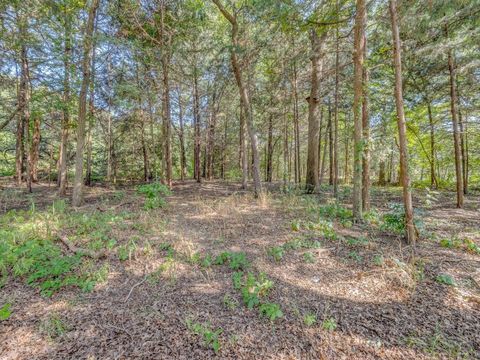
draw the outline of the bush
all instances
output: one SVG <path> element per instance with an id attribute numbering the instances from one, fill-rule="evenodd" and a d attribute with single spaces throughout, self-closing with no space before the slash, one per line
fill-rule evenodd
<path id="1" fill-rule="evenodd" d="M 137 187 L 137 193 L 145 196 L 144 209 L 146 210 L 157 209 L 165 206 L 166 202 L 163 196 L 171 195 L 171 191 L 166 185 L 159 183 L 153 183 L 149 184 L 141 185 Z"/>

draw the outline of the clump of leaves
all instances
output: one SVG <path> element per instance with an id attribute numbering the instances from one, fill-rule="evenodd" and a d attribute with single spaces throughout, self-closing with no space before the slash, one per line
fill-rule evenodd
<path id="1" fill-rule="evenodd" d="M 241 271 L 236 271 L 238 272 L 234 272 L 232 276 L 233 285 L 234 289 L 239 290 L 241 289 L 243 283 L 243 279 L 244 273 Z"/>
<path id="2" fill-rule="evenodd" d="M 385 262 L 383 255 L 378 255 L 378 254 L 373 257 L 373 263 L 377 266 L 383 266 Z"/>
<path id="3" fill-rule="evenodd" d="M 239 253 L 231 252 L 223 252 L 216 257 L 213 263 L 217 265 L 221 265 L 228 262 L 229 266 L 232 270 L 243 270 L 248 269 L 249 263 L 244 252 L 237 252 Z"/>
<path id="4" fill-rule="evenodd" d="M 219 336 L 223 331 L 222 327 L 215 330 L 212 329 L 210 324 L 204 324 L 196 322 L 194 323 L 189 319 L 187 319 L 186 324 L 188 329 L 193 332 L 193 333 L 202 337 L 204 341 L 206 346 L 211 347 L 215 353 L 218 353 L 221 347 Z"/>
<path id="5" fill-rule="evenodd" d="M 369 242 L 368 238 L 364 237 L 365 236 L 362 236 L 358 237 L 348 237 L 347 240 L 347 245 L 351 247 L 360 246 L 364 246 L 368 244 Z"/>
<path id="6" fill-rule="evenodd" d="M 273 286 L 273 282 L 267 278 L 265 274 L 261 273 L 257 278 L 253 273 L 248 273 L 247 275 L 242 277 L 241 280 L 238 278 L 233 280 L 237 280 L 241 284 L 235 284 L 234 282 L 234 287 L 239 287 L 241 291 L 243 301 L 246 306 L 251 309 L 260 304 L 261 298 L 265 297 L 272 288 Z"/>
<path id="7" fill-rule="evenodd" d="M 303 257 L 305 262 L 310 263 L 314 263 L 315 261 L 315 257 L 313 253 L 311 252 L 308 252 L 304 253 Z"/>
<path id="8" fill-rule="evenodd" d="M 303 321 L 306 326 L 313 326 L 317 321 L 317 317 L 315 314 L 311 313 L 304 314 Z"/>
<path id="9" fill-rule="evenodd" d="M 270 303 L 266 302 L 268 303 L 264 303 L 259 306 L 259 312 L 261 316 L 265 316 L 271 320 L 269 321 L 274 321 L 279 318 L 283 317 L 283 313 L 281 310 L 279 305 L 275 303 Z"/>
<path id="10" fill-rule="evenodd" d="M 363 259 L 362 258 L 356 251 L 351 251 L 348 255 L 348 257 L 357 262 L 359 262 Z"/>
<path id="11" fill-rule="evenodd" d="M 6 320 L 10 317 L 11 313 L 10 306 L 11 308 L 11 304 L 9 303 L 7 303 L 0 307 L 0 321 L 2 321 Z"/>
<path id="12" fill-rule="evenodd" d="M 145 198 L 144 205 L 144 209 L 147 210 L 155 209 L 163 207 L 166 205 L 166 201 L 163 196 L 171 195 L 171 190 L 166 185 L 156 182 L 156 183 L 141 185 L 137 187 L 137 193 L 143 195 Z"/>
<path id="13" fill-rule="evenodd" d="M 278 262 L 283 258 L 284 254 L 284 248 L 281 246 L 275 246 L 270 248 L 269 248 L 267 252 L 269 256 L 270 256 L 277 262 Z"/>
<path id="14" fill-rule="evenodd" d="M 436 277 L 436 281 L 442 284 L 444 284 L 450 286 L 455 286 L 455 282 L 453 278 L 450 275 L 446 274 L 441 274 Z"/>
<path id="15" fill-rule="evenodd" d="M 322 220 L 320 220 L 316 222 L 308 222 L 304 225 L 308 228 L 306 229 L 313 231 L 323 237 L 329 240 L 333 240 L 337 239 L 337 235 L 334 228 L 332 223 L 328 221 Z"/>
<path id="16" fill-rule="evenodd" d="M 325 319 L 322 323 L 322 328 L 325 330 L 330 331 L 334 331 L 337 327 L 337 323 L 335 319 L 333 318 L 327 318 L 329 319 Z"/>
<path id="17" fill-rule="evenodd" d="M 351 223 L 353 219 L 353 215 L 352 211 L 342 206 L 337 203 L 332 204 L 328 204 L 320 207 L 319 206 L 318 213 L 321 217 L 332 220 L 337 219 L 342 225 L 347 226 Z"/>
<path id="18" fill-rule="evenodd" d="M 69 329 L 69 327 L 61 317 L 57 314 L 50 314 L 47 318 L 40 323 L 40 332 L 49 339 L 52 340 L 60 337 L 66 333 Z"/>
<path id="19" fill-rule="evenodd" d="M 291 222 L 291 227 L 292 231 L 300 231 L 301 227 L 300 222 L 299 220 L 295 220 Z"/>
<path id="20" fill-rule="evenodd" d="M 225 294 L 223 299 L 223 303 L 228 309 L 233 310 L 238 307 L 238 301 L 234 298 L 228 294 Z"/>

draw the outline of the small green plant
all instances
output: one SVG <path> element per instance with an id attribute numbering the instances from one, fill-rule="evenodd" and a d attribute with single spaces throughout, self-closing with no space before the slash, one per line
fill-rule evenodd
<path id="1" fill-rule="evenodd" d="M 250 309 L 254 308 L 256 305 L 260 304 L 260 298 L 265 297 L 268 293 L 273 287 L 273 282 L 267 278 L 265 274 L 261 273 L 257 278 L 253 273 L 248 273 L 245 280 L 242 284 L 241 289 L 243 301 L 246 306 Z"/>
<path id="2" fill-rule="evenodd" d="M 351 247 L 360 246 L 364 246 L 368 244 L 369 242 L 368 238 L 364 237 L 365 236 L 362 236 L 358 237 L 348 237 L 347 240 L 347 245 Z"/>
<path id="3" fill-rule="evenodd" d="M 145 197 L 144 208 L 146 210 L 157 209 L 165 206 L 167 201 L 162 197 L 166 196 L 171 195 L 171 191 L 166 185 L 159 183 L 153 183 L 149 184 L 141 185 L 137 187 L 137 193 L 142 195 Z"/>
<path id="4" fill-rule="evenodd" d="M 225 294 L 223 299 L 223 303 L 228 309 L 232 310 L 236 309 L 238 305 L 238 301 L 234 298 L 228 294 Z"/>
<path id="5" fill-rule="evenodd" d="M 210 324 L 202 324 L 197 322 L 193 323 L 191 320 L 187 319 L 186 324 L 188 329 L 193 332 L 193 333 L 202 337 L 204 341 L 206 346 L 211 347 L 215 353 L 218 353 L 221 347 L 219 336 L 223 331 L 222 327 L 212 331 Z"/>
<path id="6" fill-rule="evenodd" d="M 436 281 L 442 284 L 444 284 L 450 286 L 455 286 L 455 282 L 453 278 L 450 275 L 446 274 L 441 274 L 436 277 Z"/>
<path id="7" fill-rule="evenodd" d="M 351 251 L 348 255 L 349 258 L 357 262 L 361 262 L 362 258 L 356 251 Z"/>
<path id="8" fill-rule="evenodd" d="M 261 316 L 264 316 L 270 319 L 270 321 L 274 321 L 279 318 L 283 317 L 283 313 L 281 310 L 279 305 L 275 303 L 270 303 L 266 302 L 268 303 L 264 303 L 259 306 L 259 312 Z"/>
<path id="9" fill-rule="evenodd" d="M 237 253 L 233 252 L 223 252 L 216 257 L 213 261 L 213 264 L 218 265 L 222 265 L 228 262 L 229 266 L 232 270 L 244 270 L 249 267 L 249 263 L 246 257 L 246 254 L 242 252 Z"/>
<path id="10" fill-rule="evenodd" d="M 62 320 L 58 314 L 50 314 L 47 318 L 40 323 L 40 332 L 49 339 L 52 340 L 58 338 L 62 336 L 69 330 L 69 326 Z"/>
<path id="11" fill-rule="evenodd" d="M 283 258 L 284 254 L 284 248 L 280 246 L 275 246 L 270 248 L 269 248 L 267 252 L 269 256 L 270 256 L 277 262 L 278 262 Z"/>
<path id="12" fill-rule="evenodd" d="M 11 308 L 11 304 L 9 303 L 5 303 L 0 309 L 0 321 L 2 321 L 6 320 L 10 317 L 11 313 L 10 306 Z"/>
<path id="13" fill-rule="evenodd" d="M 305 262 L 310 263 L 314 263 L 315 261 L 315 257 L 313 253 L 311 252 L 308 252 L 304 253 L 303 257 Z"/>
<path id="14" fill-rule="evenodd" d="M 317 321 L 317 317 L 315 314 L 311 313 L 307 313 L 303 318 L 303 321 L 306 326 L 313 326 Z"/>
<path id="15" fill-rule="evenodd" d="M 383 255 L 378 255 L 378 254 L 373 257 L 373 263 L 377 266 L 383 266 L 385 261 Z"/>
<path id="16" fill-rule="evenodd" d="M 325 330 L 330 331 L 334 331 L 337 327 L 337 323 L 335 319 L 333 318 L 327 318 L 329 319 L 325 319 L 322 323 L 322 328 Z"/>
<path id="17" fill-rule="evenodd" d="M 337 235 L 334 228 L 332 223 L 330 221 L 320 220 L 316 222 L 308 222 L 304 225 L 308 228 L 307 229 L 312 231 L 325 238 L 325 239 L 332 240 L 336 240 L 338 236 Z"/>
<path id="18" fill-rule="evenodd" d="M 232 274 L 232 278 L 233 284 L 234 289 L 239 290 L 241 289 L 243 283 L 243 279 L 244 273 L 241 271 L 237 271 Z"/>
<path id="19" fill-rule="evenodd" d="M 300 222 L 299 220 L 295 220 L 291 222 L 291 227 L 292 231 L 296 231 L 296 232 L 300 231 L 301 227 Z"/>

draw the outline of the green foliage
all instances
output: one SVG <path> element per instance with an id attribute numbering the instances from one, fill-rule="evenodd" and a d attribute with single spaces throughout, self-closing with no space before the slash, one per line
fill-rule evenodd
<path id="1" fill-rule="evenodd" d="M 389 213 L 383 215 L 383 222 L 381 225 L 381 229 L 385 231 L 389 231 L 398 234 L 403 234 L 405 231 L 405 217 L 404 208 L 402 204 L 391 204 Z"/>
<path id="2" fill-rule="evenodd" d="M 383 266 L 385 261 L 383 255 L 378 255 L 378 254 L 373 257 L 373 263 L 377 266 Z"/>
<path id="3" fill-rule="evenodd" d="M 315 262 L 315 258 L 314 254 L 310 252 L 305 252 L 307 253 L 304 253 L 303 257 L 305 262 L 309 263 L 313 263 Z"/>
<path id="4" fill-rule="evenodd" d="M 267 254 L 273 258 L 276 262 L 278 262 L 283 258 L 284 254 L 284 248 L 281 246 L 275 246 L 268 249 Z"/>
<path id="5" fill-rule="evenodd" d="M 225 294 L 223 299 L 223 303 L 228 309 L 233 310 L 238 307 L 238 301 L 234 298 L 228 294 Z"/>
<path id="6" fill-rule="evenodd" d="M 240 290 L 243 284 L 243 279 L 244 273 L 241 271 L 237 271 L 232 274 L 232 278 L 233 284 L 234 289 L 239 290 Z"/>
<path id="7" fill-rule="evenodd" d="M 164 197 L 165 196 L 171 195 L 171 191 L 166 185 L 156 182 L 156 183 L 141 185 L 137 187 L 137 193 L 142 195 L 145 197 L 144 208 L 146 210 L 157 209 L 165 206 L 166 204 Z"/>
<path id="8" fill-rule="evenodd" d="M 350 225 L 353 220 L 353 212 L 345 207 L 341 206 L 337 203 L 332 203 L 334 204 L 329 204 L 318 207 L 318 215 L 323 218 L 331 220 L 337 219 L 342 225 L 346 226 Z"/>
<path id="9" fill-rule="evenodd" d="M 62 320 L 58 314 L 50 314 L 47 318 L 40 323 L 40 332 L 49 339 L 52 340 L 60 337 L 64 335 L 68 331 L 70 327 Z"/>
<path id="10" fill-rule="evenodd" d="M 330 331 L 334 331 L 337 327 L 337 323 L 335 319 L 333 318 L 327 318 L 329 319 L 325 319 L 322 323 L 322 328 L 325 330 Z"/>
<path id="11" fill-rule="evenodd" d="M 364 237 L 365 236 L 362 236 L 358 237 L 348 237 L 347 240 L 347 245 L 351 247 L 360 246 L 364 246 L 368 244 L 369 242 L 368 238 Z"/>
<path id="12" fill-rule="evenodd" d="M 291 222 L 291 227 L 292 231 L 300 231 L 301 227 L 300 221 L 299 220 L 295 220 Z"/>
<path id="13" fill-rule="evenodd" d="M 223 331 L 222 327 L 215 330 L 212 329 L 210 324 L 204 324 L 196 322 L 194 323 L 189 319 L 187 319 L 186 324 L 188 329 L 193 332 L 193 333 L 202 337 L 206 346 L 211 347 L 215 353 L 218 353 L 221 347 L 219 336 Z"/>
<path id="14" fill-rule="evenodd" d="M 334 228 L 332 223 L 329 221 L 321 220 L 321 219 L 313 223 L 312 221 L 306 223 L 305 225 L 307 229 L 312 231 L 322 237 L 329 240 L 335 240 L 337 239 L 337 235 Z"/>
<path id="15" fill-rule="evenodd" d="M 451 248 L 462 249 L 465 251 L 475 254 L 480 254 L 480 248 L 473 240 L 469 239 L 463 239 L 461 240 L 456 237 L 454 237 L 450 239 L 445 238 L 440 240 L 439 245 L 444 248 Z"/>
<path id="16" fill-rule="evenodd" d="M 283 313 L 281 310 L 279 305 L 275 303 L 270 303 L 266 302 L 268 303 L 262 303 L 259 307 L 259 312 L 261 316 L 265 316 L 271 320 L 269 321 L 274 321 L 279 318 L 283 317 Z"/>
<path id="17" fill-rule="evenodd" d="M 454 286 L 456 285 L 454 280 L 450 275 L 446 274 L 441 274 L 436 277 L 436 281 L 442 284 L 444 284 L 450 286 Z"/>
<path id="18" fill-rule="evenodd" d="M 350 253 L 349 251 L 348 257 L 353 260 L 357 262 L 361 262 L 362 258 L 356 251 L 351 251 Z"/>
<path id="19" fill-rule="evenodd" d="M 304 314 L 303 321 L 306 326 L 313 326 L 317 321 L 317 317 L 315 314 L 311 313 Z"/>
<path id="20" fill-rule="evenodd" d="M 11 304 L 9 303 L 7 303 L 0 307 L 0 321 L 2 321 L 6 320 L 10 317 L 11 313 L 10 306 L 11 308 Z"/>
<path id="21" fill-rule="evenodd" d="M 266 296 L 273 287 L 273 282 L 267 278 L 265 274 L 261 273 L 258 278 L 252 273 L 248 273 L 245 278 L 241 285 L 241 289 L 242 297 L 244 304 L 250 309 L 251 309 L 260 304 L 260 299 Z"/>
<path id="22" fill-rule="evenodd" d="M 223 252 L 217 256 L 212 264 L 221 265 L 228 262 L 230 268 L 235 271 L 240 270 L 244 270 L 249 267 L 249 263 L 244 252 Z"/>

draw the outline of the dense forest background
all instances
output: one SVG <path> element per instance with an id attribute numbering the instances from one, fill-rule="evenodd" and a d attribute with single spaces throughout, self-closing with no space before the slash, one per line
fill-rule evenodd
<path id="1" fill-rule="evenodd" d="M 387 1 L 286 1 L 257 0 L 226 2 L 193 0 L 171 1 L 85 1 L 75 0 L 43 1 L 26 0 L 1 2 L 0 66 L 1 174 L 29 182 L 56 180 L 62 194 L 75 175 L 75 161 L 86 185 L 102 181 L 110 184 L 159 180 L 170 184 L 172 179 L 213 178 L 248 181 L 257 175 L 263 182 L 282 181 L 286 184 L 328 185 L 349 184 L 357 175 L 353 161 L 359 144 L 363 153 L 364 183 L 400 184 L 400 146 L 397 127 L 391 18 Z M 409 172 L 413 186 L 451 188 L 462 181 L 462 193 L 479 186 L 480 147 L 479 130 L 479 1 L 404 1 L 394 3 L 401 44 L 401 58 Z M 356 68 L 361 72 L 361 82 L 356 82 Z M 355 101 L 355 90 L 359 85 L 362 89 Z M 454 157 L 457 142 L 461 156 Z M 361 116 L 354 112 L 361 102 Z M 362 122 L 355 136 L 355 123 Z"/>

